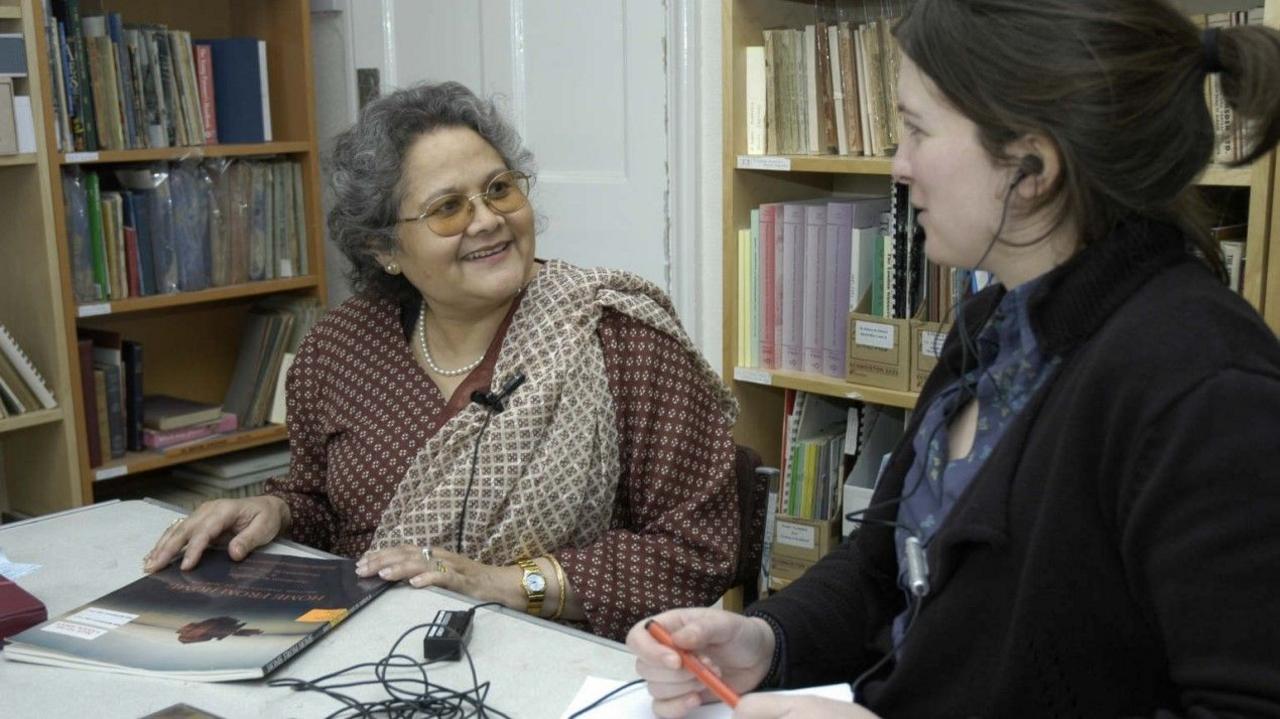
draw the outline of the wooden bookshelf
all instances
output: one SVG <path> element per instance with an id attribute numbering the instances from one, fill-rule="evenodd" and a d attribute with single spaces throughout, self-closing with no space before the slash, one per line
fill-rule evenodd
<path id="1" fill-rule="evenodd" d="M 110 460 L 93 470 L 93 481 L 100 481 L 142 472 L 160 469 L 208 457 L 285 440 L 288 436 L 287 428 L 282 425 L 270 425 L 263 427 L 219 435 L 160 451 L 129 452 L 123 457 Z"/>
<path id="2" fill-rule="evenodd" d="M 0 167 L 7 167 L 31 165 L 35 165 L 37 161 L 37 155 L 30 153 L 22 153 L 24 154 L 0 155 Z"/>
<path id="3" fill-rule="evenodd" d="M 26 412 L 20 415 L 12 416 L 0 420 L 0 435 L 61 421 L 64 417 L 64 411 L 60 408 L 44 409 Z"/>
<path id="4" fill-rule="evenodd" d="M 183 146 L 179 147 L 69 153 L 59 154 L 59 162 L 64 165 L 101 164 L 159 161 L 177 161 L 210 157 L 237 157 L 306 154 L 312 149 L 310 143 L 297 141 L 250 144 L 219 144 Z"/>
<path id="5" fill-rule="evenodd" d="M 29 76 L 22 91 L 33 96 L 38 151 L 34 155 L 0 158 L 0 215 L 5 216 L 6 258 L 0 265 L 0 320 L 12 331 L 51 386 L 59 408 L 0 421 L 0 448 L 8 507 L 1 508 L 33 516 L 93 502 L 95 481 L 103 474 L 130 474 L 287 439 L 287 428 L 275 425 L 241 431 L 163 452 L 131 453 L 93 468 L 89 464 L 84 403 L 76 341 L 79 327 L 114 331 L 143 345 L 145 394 L 173 394 L 202 402 L 221 403 L 235 366 L 244 325 L 254 300 L 282 292 L 326 300 L 324 256 L 308 0 L 114 0 L 104 8 L 121 14 L 126 24 L 161 24 L 190 32 L 194 39 L 247 36 L 266 40 L 273 142 L 76 153 L 58 149 L 42 0 L 20 0 L 20 6 L 0 5 L 0 17 L 20 17 L 27 48 Z M 175 294 L 132 298 L 82 306 L 74 301 L 62 187 L 62 168 L 72 165 L 94 165 L 108 171 L 115 165 L 194 158 L 283 156 L 300 163 L 309 275 Z M 103 6 L 89 4 L 84 14 L 96 14 Z"/>
<path id="6" fill-rule="evenodd" d="M 732 386 L 742 408 L 736 431 L 738 441 L 756 448 L 769 464 L 779 465 L 784 389 L 800 390 L 828 396 L 910 409 L 916 404 L 916 394 L 863 387 L 824 376 L 737 366 L 737 231 L 749 226 L 751 210 L 766 202 L 785 202 L 836 193 L 887 193 L 893 158 L 822 155 L 745 155 L 745 47 L 763 44 L 763 29 L 773 27 L 798 27 L 815 21 L 815 5 L 797 0 L 721 0 L 723 43 L 723 278 L 723 366 L 733 374 Z M 1280 250 L 1273 229 L 1280 214 L 1280 172 L 1273 154 L 1248 167 L 1232 168 L 1214 164 L 1197 181 L 1204 188 L 1234 188 L 1248 193 L 1248 230 L 1242 294 L 1265 314 L 1270 325 L 1280 331 Z M 1280 0 L 1265 0 L 1266 24 L 1280 28 Z"/>
<path id="7" fill-rule="evenodd" d="M 735 367 L 733 371 L 733 381 L 778 388 L 789 389 L 873 404 L 913 409 L 919 396 L 916 392 L 890 390 L 852 383 L 831 377 L 806 373 L 746 367 Z"/>
<path id="8" fill-rule="evenodd" d="M 314 276 L 270 280 L 210 288 L 205 290 L 132 298 L 100 303 L 76 305 L 77 317 L 84 318 L 97 316 L 159 311 L 188 306 L 214 303 L 237 299 L 258 297 L 298 290 L 315 288 L 322 280 Z"/>

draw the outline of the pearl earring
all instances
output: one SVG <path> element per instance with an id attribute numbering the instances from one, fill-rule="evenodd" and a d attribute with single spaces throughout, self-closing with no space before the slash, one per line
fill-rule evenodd
<path id="1" fill-rule="evenodd" d="M 385 265 L 384 269 L 387 274 L 393 275 L 397 275 L 401 273 L 401 268 L 396 262 L 392 262 Z"/>

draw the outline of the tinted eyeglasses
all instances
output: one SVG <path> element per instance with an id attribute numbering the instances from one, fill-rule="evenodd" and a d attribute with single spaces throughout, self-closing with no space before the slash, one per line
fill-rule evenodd
<path id="1" fill-rule="evenodd" d="M 432 232 L 441 236 L 453 236 L 463 233 L 471 222 L 475 214 L 474 199 L 481 198 L 490 209 L 496 213 L 506 215 L 524 208 L 528 203 L 528 195 L 531 184 L 530 178 L 522 172 L 512 170 L 495 176 L 489 183 L 485 191 L 469 196 L 459 193 L 445 195 L 432 201 L 420 215 L 397 219 L 398 223 L 424 221 Z"/>

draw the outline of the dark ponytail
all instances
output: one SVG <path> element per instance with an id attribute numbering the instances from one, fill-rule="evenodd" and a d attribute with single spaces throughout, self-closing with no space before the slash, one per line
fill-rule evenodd
<path id="1" fill-rule="evenodd" d="M 1237 166 L 1251 163 L 1275 147 L 1280 141 L 1280 31 L 1264 26 L 1239 26 L 1220 29 L 1217 40 L 1220 63 L 1223 69 L 1221 78 L 1223 93 L 1227 101 L 1236 112 L 1238 122 L 1243 122 L 1245 154 L 1240 161 L 1232 164 Z"/>

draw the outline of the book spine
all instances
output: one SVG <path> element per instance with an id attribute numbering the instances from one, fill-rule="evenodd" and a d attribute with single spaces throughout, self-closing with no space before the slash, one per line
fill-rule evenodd
<path id="1" fill-rule="evenodd" d="M 126 448 L 130 451 L 142 451 L 145 447 L 143 440 L 143 359 L 142 345 L 137 342 L 125 340 L 121 345 L 125 374 L 125 402 Z"/>
<path id="2" fill-rule="evenodd" d="M 204 140 L 206 144 L 218 144 L 216 114 L 216 96 L 214 91 L 213 74 L 212 51 L 208 44 L 196 43 L 194 48 L 201 112 L 204 130 Z"/>
<path id="3" fill-rule="evenodd" d="M 93 373 L 93 344 L 91 339 L 83 338 L 77 342 L 82 393 L 83 411 L 90 466 L 98 466 L 102 464 L 101 440 L 98 428 L 97 398 Z"/>
<path id="4" fill-rule="evenodd" d="M 821 373 L 823 366 L 823 330 L 822 301 L 825 294 L 823 265 L 825 261 L 826 205 L 816 204 L 805 207 L 804 253 L 802 269 L 802 331 L 801 338 L 803 371 L 809 373 Z"/>
<path id="5" fill-rule="evenodd" d="M 783 231 L 784 259 L 783 268 L 782 369 L 799 372 L 803 367 L 803 289 L 805 250 L 804 206 L 788 204 L 783 207 Z"/>

